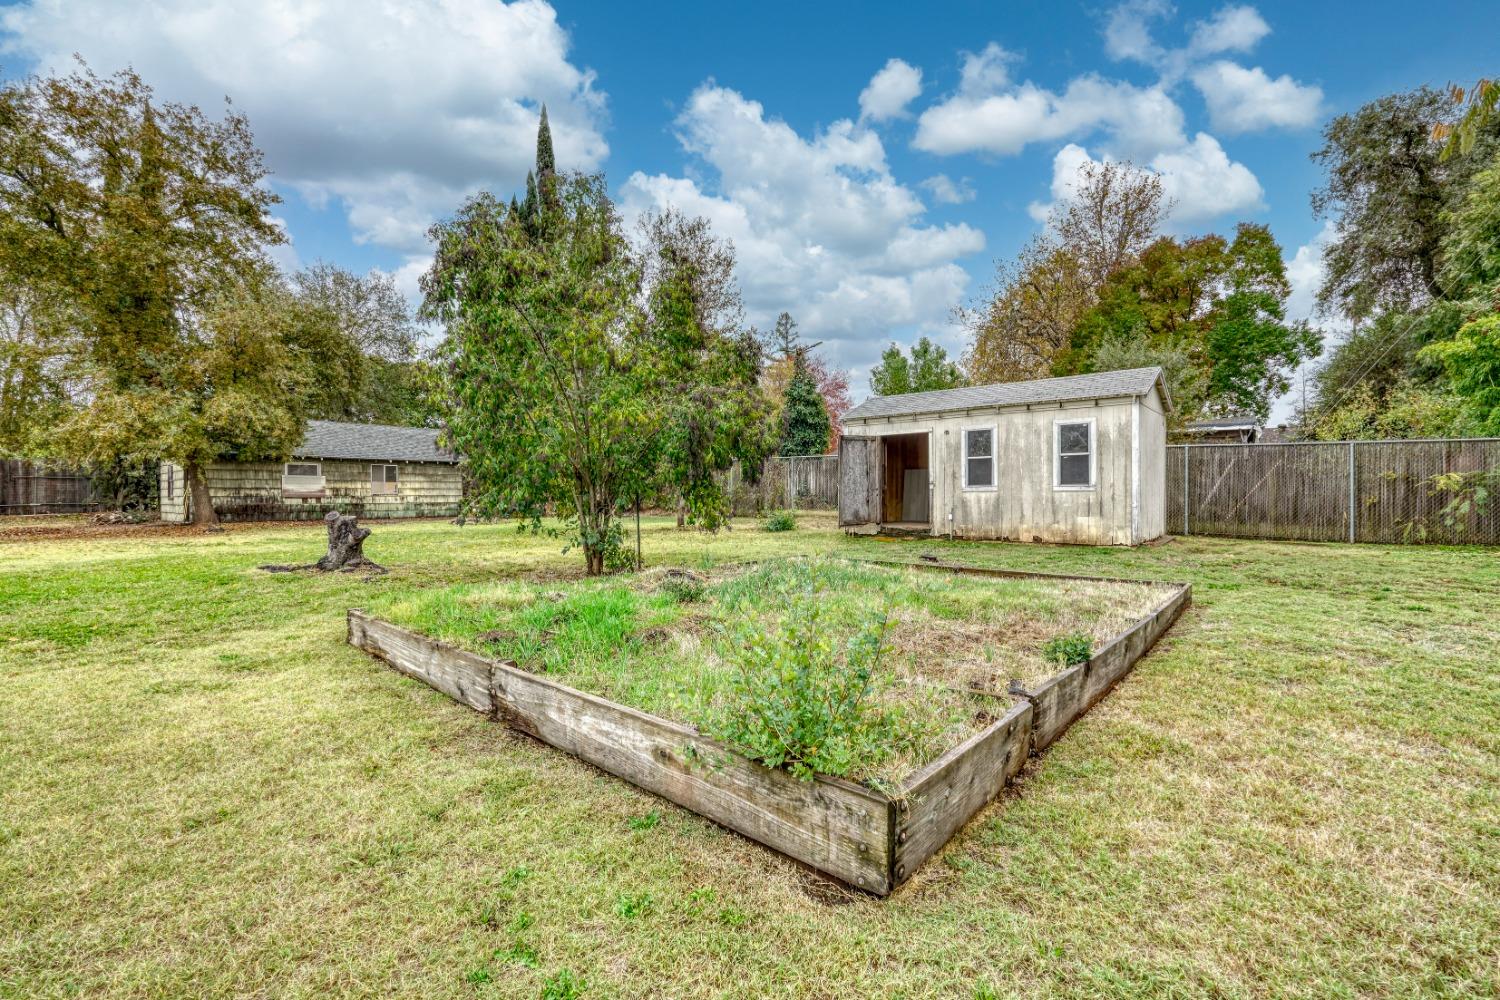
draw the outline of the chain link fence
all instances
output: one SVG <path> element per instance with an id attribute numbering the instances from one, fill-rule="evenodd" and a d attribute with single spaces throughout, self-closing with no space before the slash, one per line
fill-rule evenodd
<path id="1" fill-rule="evenodd" d="M 1167 448 L 1166 519 L 1168 532 L 1295 540 L 1399 543 L 1500 544 L 1500 439 L 1434 439 L 1420 440 L 1175 445 Z"/>

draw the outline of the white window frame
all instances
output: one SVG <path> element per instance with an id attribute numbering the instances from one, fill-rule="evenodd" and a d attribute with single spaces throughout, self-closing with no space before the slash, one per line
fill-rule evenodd
<path id="1" fill-rule="evenodd" d="M 961 438 L 962 490 L 966 492 L 992 492 L 998 490 L 998 424 L 964 426 L 960 428 Z M 989 457 L 991 466 L 991 481 L 989 485 L 969 485 L 969 472 L 968 435 L 969 431 L 989 431 L 991 436 L 991 453 Z"/>
<path id="2" fill-rule="evenodd" d="M 1057 418 L 1054 421 L 1054 441 L 1052 455 L 1054 471 L 1054 489 L 1060 491 L 1091 491 L 1097 489 L 1097 446 L 1096 417 Z M 1084 424 L 1088 426 L 1089 451 L 1089 480 L 1087 485 L 1064 485 L 1061 481 L 1062 454 L 1061 449 L 1061 426 L 1066 425 L 1077 425 Z"/>
<path id="3" fill-rule="evenodd" d="M 317 493 L 326 490 L 326 481 L 322 462 L 308 461 L 292 461 L 283 463 L 282 481 L 281 486 L 283 495 L 288 493 L 299 494 Z M 287 471 L 291 466 L 311 466 L 317 469 L 316 476 L 294 476 Z M 293 483 L 288 482 L 295 479 Z"/>
<path id="4" fill-rule="evenodd" d="M 369 480 L 372 496 L 394 496 L 399 495 L 401 476 L 398 463 L 383 462 L 369 464 Z M 378 468 L 383 470 L 392 469 L 397 470 L 397 479 L 394 483 L 384 478 L 380 481 L 383 485 L 396 487 L 392 489 L 375 491 L 374 470 Z"/>

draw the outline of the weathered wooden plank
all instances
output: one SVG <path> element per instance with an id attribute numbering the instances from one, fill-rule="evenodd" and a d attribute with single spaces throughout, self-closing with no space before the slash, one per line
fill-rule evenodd
<path id="1" fill-rule="evenodd" d="M 880 483 L 879 438 L 844 435 L 839 443 L 839 525 L 844 526 L 856 526 L 876 523 L 879 519 Z"/>
<path id="2" fill-rule="evenodd" d="M 750 761 L 689 728 L 528 673 L 508 662 L 487 660 L 351 610 L 350 642 L 477 708 L 480 699 L 472 696 L 472 682 L 482 668 L 488 686 L 490 707 L 506 724 L 788 855 L 868 891 L 883 895 L 891 890 L 891 799 L 849 782 L 825 777 L 806 782 Z"/>
<path id="3" fill-rule="evenodd" d="M 896 808 L 892 877 L 897 884 L 907 879 L 926 860 L 943 847 L 956 831 L 997 794 L 1022 768 L 1029 754 L 1033 710 L 1031 704 L 1022 700 L 987 728 L 904 781 Z"/>
<path id="4" fill-rule="evenodd" d="M 492 662 L 484 657 L 453 647 L 370 616 L 359 610 L 350 610 L 348 614 L 349 643 L 381 658 L 398 670 L 423 682 L 478 711 L 489 714 L 496 710 L 492 689 Z"/>
<path id="5" fill-rule="evenodd" d="M 1085 663 L 1070 667 L 1024 693 L 1034 708 L 1032 743 L 1036 752 L 1046 748 L 1125 676 L 1175 621 L 1191 600 L 1191 586 L 1182 583 L 1173 594 L 1154 608 L 1150 614 L 1103 646 Z"/>

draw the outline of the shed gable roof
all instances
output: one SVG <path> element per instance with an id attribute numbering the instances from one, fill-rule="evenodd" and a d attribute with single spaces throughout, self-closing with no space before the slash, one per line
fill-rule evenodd
<path id="1" fill-rule="evenodd" d="M 433 429 L 319 420 L 310 420 L 303 441 L 293 451 L 293 457 L 341 460 L 406 461 L 457 463 L 457 456 L 438 447 L 436 439 L 438 432 Z"/>
<path id="2" fill-rule="evenodd" d="M 924 414 L 993 407 L 1073 401 L 1087 399 L 1143 396 L 1159 384 L 1164 403 L 1169 408 L 1171 404 L 1160 366 L 1079 375 L 875 397 L 865 401 L 845 415 L 845 420 Z"/>

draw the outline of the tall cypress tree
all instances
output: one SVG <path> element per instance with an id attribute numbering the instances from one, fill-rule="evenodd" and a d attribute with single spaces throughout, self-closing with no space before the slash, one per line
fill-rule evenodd
<path id="1" fill-rule="evenodd" d="M 536 153 L 536 170 L 537 186 L 540 199 L 538 211 L 544 206 L 549 209 L 558 208 L 555 161 L 550 127 L 546 107 L 542 106 L 537 136 Z"/>

